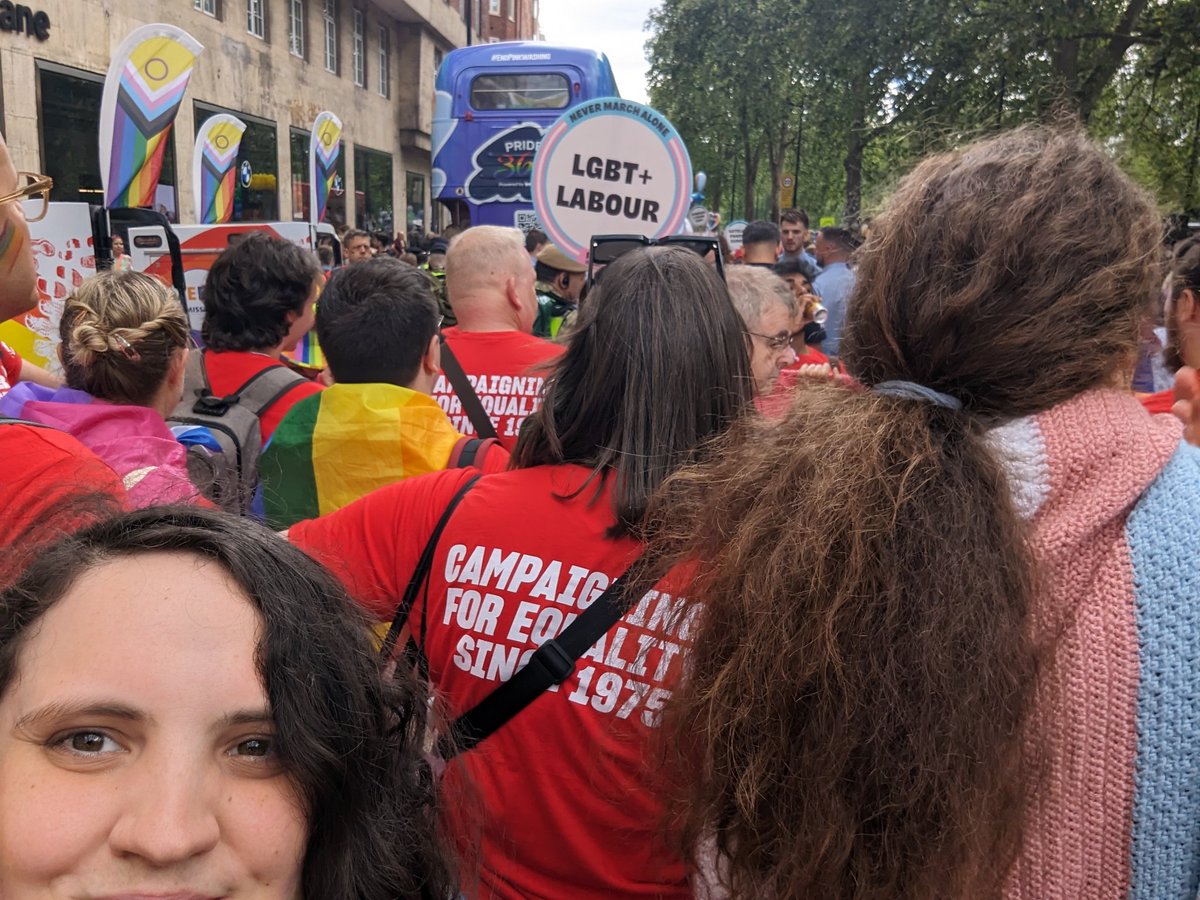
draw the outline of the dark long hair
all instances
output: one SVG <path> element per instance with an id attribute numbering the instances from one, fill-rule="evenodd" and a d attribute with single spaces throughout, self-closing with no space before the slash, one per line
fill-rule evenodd
<path id="1" fill-rule="evenodd" d="M 306 809 L 310 836 L 303 865 L 304 896 L 311 898 L 353 898 L 357 900 L 445 900 L 454 890 L 450 867 L 436 823 L 435 790 L 422 756 L 426 694 L 417 680 L 400 675 L 386 684 L 380 677 L 368 630 L 338 583 L 319 565 L 266 529 L 246 520 L 195 508 L 150 508 L 109 519 L 66 538 L 41 554 L 14 585 L 0 594 L 0 697 L 15 676 L 18 655 L 28 630 L 90 569 L 114 557 L 173 550 L 217 561 L 254 603 L 264 623 L 256 658 L 280 741 L 280 755 Z"/>
<path id="2" fill-rule="evenodd" d="M 1014 509 L 1007 477 L 985 441 L 986 425 L 1044 409 L 1105 382 L 1132 360 L 1154 280 L 1158 225 L 1152 204 L 1101 152 L 1078 134 L 1026 129 L 926 160 L 903 182 L 861 253 L 842 357 L 864 386 L 906 379 L 954 396 L 962 410 L 821 382 L 800 391 L 783 422 L 743 421 L 730 430 L 710 464 L 683 470 L 668 482 L 652 516 L 662 554 L 698 567 L 688 598 L 699 607 L 699 632 L 661 732 L 671 771 L 687 773 L 672 795 L 686 851 L 712 835 L 725 864 L 718 868 L 735 897 L 819 897 L 843 900 L 927 900 L 997 896 L 1020 847 L 1032 770 L 1025 749 L 1039 661 L 1028 620 L 1039 580 L 1023 524 Z"/>
<path id="3" fill-rule="evenodd" d="M 647 500 L 672 471 L 694 459 L 705 440 L 724 431 L 748 405 L 752 389 L 742 325 L 715 270 L 690 250 L 670 247 L 632 250 L 605 269 L 603 281 L 583 306 L 568 348 L 546 383 L 543 405 L 525 424 L 514 453 L 516 467 L 568 463 L 591 467 L 598 477 L 614 477 L 613 499 L 617 520 L 614 534 L 642 535 Z"/>

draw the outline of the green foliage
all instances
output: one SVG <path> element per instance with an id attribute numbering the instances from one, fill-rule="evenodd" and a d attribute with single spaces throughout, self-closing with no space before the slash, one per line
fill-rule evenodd
<path id="1" fill-rule="evenodd" d="M 689 0 L 665 0 L 649 17 L 650 99 L 680 128 L 697 168 L 708 172 L 710 201 L 728 216 L 751 218 L 777 214 L 781 174 L 796 170 L 796 204 L 806 206 L 814 220 L 825 215 L 853 222 L 879 204 L 897 178 L 921 156 L 989 132 L 1028 122 L 1074 120 L 1086 125 L 1167 208 L 1196 210 L 1200 195 L 1200 0 L 1064 0 L 1033 4 L 1023 0 Z"/>

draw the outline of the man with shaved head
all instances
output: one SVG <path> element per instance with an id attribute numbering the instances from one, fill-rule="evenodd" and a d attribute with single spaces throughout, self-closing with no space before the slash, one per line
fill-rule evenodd
<path id="1" fill-rule="evenodd" d="M 474 226 L 457 235 L 451 242 L 446 256 L 446 286 L 449 303 L 457 318 L 457 325 L 444 331 L 447 344 L 469 378 L 503 445 L 512 450 L 522 422 L 539 405 L 544 372 L 532 370 L 563 352 L 561 347 L 532 336 L 531 331 L 538 312 L 534 269 L 530 266 L 523 235 L 518 229 L 493 226 Z M 442 374 L 435 385 L 434 396 L 461 433 L 473 436 L 476 432 L 448 380 Z"/>

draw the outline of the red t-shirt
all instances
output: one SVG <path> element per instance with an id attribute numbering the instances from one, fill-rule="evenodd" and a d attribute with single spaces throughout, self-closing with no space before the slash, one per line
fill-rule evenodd
<path id="1" fill-rule="evenodd" d="M 252 352 L 207 350 L 205 354 L 205 365 L 213 394 L 219 397 L 226 396 L 238 390 L 257 373 L 270 366 L 283 365 L 267 355 Z M 274 403 L 260 419 L 261 438 L 264 444 L 270 438 L 278 424 L 295 403 L 322 390 L 322 385 L 304 378 Z"/>
<path id="2" fill-rule="evenodd" d="M 443 786 L 455 832 L 469 851 L 478 848 L 480 891 L 465 889 L 469 896 L 504 898 L 691 898 L 683 864 L 663 839 L 664 810 L 651 784 L 649 739 L 680 665 L 681 649 L 690 637 L 690 623 L 669 615 L 679 601 L 665 590 L 650 591 L 580 662 L 560 688 L 542 695 L 487 740 L 449 764 Z M 429 609 L 418 600 L 407 622 L 419 643 L 425 622 L 424 644 L 432 679 L 453 717 L 471 709 L 522 664 L 539 644 L 560 634 L 640 553 L 637 541 L 604 537 L 614 518 L 607 489 L 591 486 L 573 498 L 589 471 L 578 466 L 541 466 L 486 476 L 467 494 L 448 523 L 435 554 L 428 585 Z M 447 470 L 389 485 L 330 515 L 292 526 L 289 539 L 337 571 L 360 602 L 379 620 L 389 619 L 441 514 L 471 471 Z"/>
<path id="3" fill-rule="evenodd" d="M 40 545 L 61 537 L 63 533 L 128 507 L 125 489 L 118 475 L 74 437 L 52 428 L 14 423 L 0 424 L 0 507 L 5 513 L 0 519 L 0 585 L 19 574 L 23 561 Z"/>
<path id="4" fill-rule="evenodd" d="M 528 415 L 537 409 L 546 372 L 540 365 L 561 355 L 564 347 L 522 332 L 513 331 L 491 332 L 464 332 L 453 326 L 444 330 L 449 346 L 473 384 L 483 406 L 495 426 L 499 440 L 510 451 L 514 448 L 521 424 Z M 443 373 L 438 379 L 432 394 L 460 433 L 473 437 L 476 432 L 446 377 Z"/>

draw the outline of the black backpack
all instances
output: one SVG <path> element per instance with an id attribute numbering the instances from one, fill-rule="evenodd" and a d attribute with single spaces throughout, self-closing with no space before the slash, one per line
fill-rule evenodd
<path id="1" fill-rule="evenodd" d="M 183 398 L 168 421 L 168 425 L 181 425 L 206 428 L 222 450 L 216 454 L 200 444 L 188 444 L 188 469 L 191 480 L 210 500 L 225 510 L 241 514 L 248 514 L 259 481 L 258 460 L 262 450 L 261 417 L 277 402 L 306 379 L 283 365 L 268 366 L 253 376 L 232 393 L 224 397 L 213 395 L 207 374 L 204 351 L 192 350 L 187 359 Z"/>

